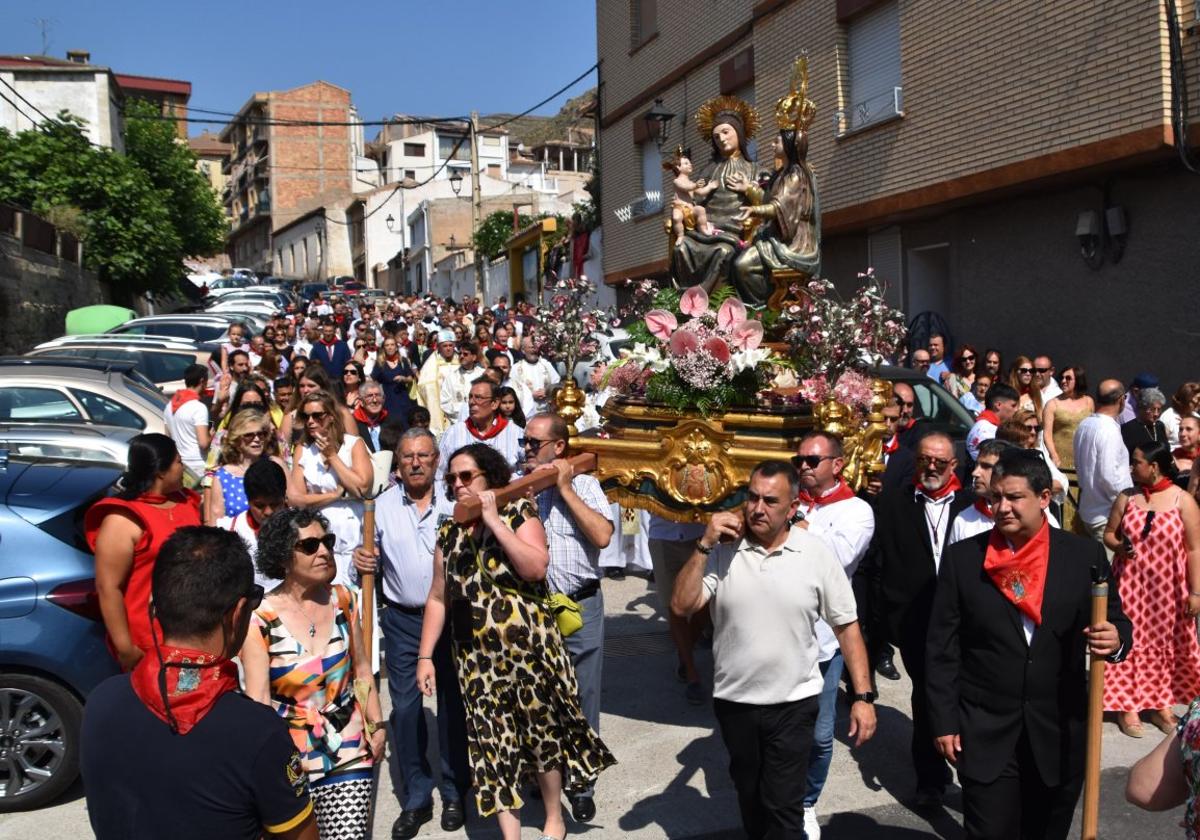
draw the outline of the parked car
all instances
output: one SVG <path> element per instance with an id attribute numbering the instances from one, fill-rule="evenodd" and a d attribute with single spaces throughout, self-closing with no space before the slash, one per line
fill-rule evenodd
<path id="1" fill-rule="evenodd" d="M 363 283 L 353 280 L 347 280 L 336 289 L 341 294 L 349 297 L 358 295 L 367 288 Z"/>
<path id="2" fill-rule="evenodd" d="M 114 425 L 146 432 L 167 433 L 162 415 L 168 399 L 129 362 L 48 356 L 24 356 L 20 357 L 0 357 L 0 423 Z"/>
<path id="3" fill-rule="evenodd" d="M 219 301 L 202 311 L 209 313 L 222 313 L 238 315 L 249 315 L 264 320 L 270 318 L 284 308 L 268 301 L 240 299 L 242 300 Z"/>
<path id="4" fill-rule="evenodd" d="M 199 312 L 149 316 L 135 319 L 108 330 L 108 334 L 151 335 L 190 339 L 207 343 L 222 343 L 227 339 L 229 326 L 234 323 L 245 322 L 255 333 L 260 333 L 266 324 L 266 320 L 227 312 Z"/>
<path id="5" fill-rule="evenodd" d="M 281 310 L 289 305 L 294 305 L 297 301 L 292 295 L 279 289 L 258 287 L 253 287 L 229 293 L 218 300 L 221 305 L 226 305 L 234 301 L 261 302 L 274 305 Z"/>
<path id="6" fill-rule="evenodd" d="M 247 287 L 256 283 L 258 279 L 253 275 L 238 275 L 236 276 L 226 276 L 209 284 L 209 296 L 215 298 L 219 297 L 234 290 Z"/>
<path id="7" fill-rule="evenodd" d="M 897 366 L 881 366 L 871 370 L 870 375 L 886 379 L 893 383 L 904 382 L 913 387 L 916 397 L 915 416 L 919 419 L 925 419 L 950 435 L 956 443 L 963 442 L 975 421 L 970 412 L 940 384 L 919 371 Z"/>
<path id="8" fill-rule="evenodd" d="M 374 303 L 378 303 L 390 297 L 390 293 L 386 290 L 373 288 L 368 288 L 360 292 L 359 296 Z"/>
<path id="9" fill-rule="evenodd" d="M 201 343 L 188 339 L 152 336 L 102 334 L 91 336 L 66 336 L 38 345 L 27 355 L 101 359 L 132 362 L 141 373 L 169 397 L 184 387 L 183 377 L 187 368 L 194 364 L 207 365 L 214 354 L 219 352 L 219 343 Z"/>
<path id="10" fill-rule="evenodd" d="M 120 671 L 114 658 L 106 648 L 95 586 L 94 560 L 84 540 L 81 528 L 85 511 L 111 489 L 122 469 L 110 463 L 62 455 L 42 456 L 0 451 L 0 611 L 0 735 L 6 757 L 0 761 L 0 812 L 38 808 L 51 802 L 73 784 L 79 773 L 79 737 L 83 703 L 90 692 L 103 680 Z"/>
<path id="11" fill-rule="evenodd" d="M 53 458 L 109 464 L 124 469 L 128 461 L 129 440 L 142 432 L 132 428 L 106 425 L 83 426 L 64 423 L 49 423 L 33 425 L 0 423 L 0 452 L 6 452 L 9 458 Z"/>

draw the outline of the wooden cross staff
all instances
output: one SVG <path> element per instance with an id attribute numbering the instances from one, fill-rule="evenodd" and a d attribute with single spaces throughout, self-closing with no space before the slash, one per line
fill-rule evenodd
<path id="1" fill-rule="evenodd" d="M 526 495 L 544 490 L 557 482 L 558 474 L 556 470 L 538 470 L 515 480 L 504 487 L 494 490 L 497 508 Z M 456 502 L 453 514 L 454 520 L 461 524 L 472 522 L 481 516 L 481 503 L 476 496 Z M 576 475 L 594 470 L 596 466 L 596 457 L 594 453 L 581 453 L 565 459 L 571 464 Z"/>

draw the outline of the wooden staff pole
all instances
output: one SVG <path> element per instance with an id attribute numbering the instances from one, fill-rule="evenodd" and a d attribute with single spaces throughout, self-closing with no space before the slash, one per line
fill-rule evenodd
<path id="1" fill-rule="evenodd" d="M 373 654 L 375 573 L 371 572 L 361 574 L 362 618 L 361 623 L 363 640 L 367 661 L 371 663 Z M 362 546 L 367 553 L 373 554 L 375 549 L 375 498 L 363 498 L 363 527 Z"/>
<path id="2" fill-rule="evenodd" d="M 557 481 L 558 473 L 554 470 L 539 470 L 513 481 L 504 487 L 495 490 L 497 509 L 513 500 L 531 493 L 535 493 L 554 485 Z M 456 522 L 463 524 L 477 520 L 481 513 L 481 505 L 478 497 L 473 497 L 456 502 L 453 515 Z M 576 475 L 594 470 L 596 465 L 596 457 L 594 453 L 581 453 L 566 459 L 572 466 Z"/>
<path id="3" fill-rule="evenodd" d="M 1098 819 L 1102 732 L 1103 692 L 1106 661 L 1104 657 L 1091 654 L 1087 722 L 1086 758 L 1082 821 L 1082 840 L 1096 840 L 1098 833 Z M 1108 580 L 1101 579 L 1093 582 L 1092 593 L 1091 626 L 1107 621 Z"/>

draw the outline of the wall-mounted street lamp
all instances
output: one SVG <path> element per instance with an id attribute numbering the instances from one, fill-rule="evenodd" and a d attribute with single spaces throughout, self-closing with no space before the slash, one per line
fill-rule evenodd
<path id="1" fill-rule="evenodd" d="M 395 220 L 393 216 L 390 214 L 386 217 L 385 222 L 386 226 L 389 232 L 394 232 Z"/>
<path id="2" fill-rule="evenodd" d="M 675 114 L 664 109 L 662 98 L 656 98 L 653 107 L 642 116 L 648 136 L 656 136 L 658 148 L 661 150 L 667 139 L 670 122 L 674 119 Z"/>
<path id="3" fill-rule="evenodd" d="M 462 188 L 463 176 L 461 172 L 456 168 L 452 170 L 452 171 L 449 177 L 450 184 L 455 195 L 457 198 L 459 196 Z"/>
<path id="4" fill-rule="evenodd" d="M 1096 211 L 1084 211 L 1079 214 L 1075 233 L 1080 245 L 1081 257 L 1090 268 L 1097 270 L 1103 265 L 1106 256 L 1111 263 L 1115 264 L 1121 261 L 1127 243 L 1128 229 L 1123 207 L 1111 206 L 1105 209 L 1102 214 Z"/>

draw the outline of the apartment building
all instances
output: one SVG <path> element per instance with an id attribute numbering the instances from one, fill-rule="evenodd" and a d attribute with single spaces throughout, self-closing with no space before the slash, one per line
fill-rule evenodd
<path id="1" fill-rule="evenodd" d="M 53 117 L 64 110 L 84 120 L 84 130 L 92 143 L 124 152 L 124 121 L 122 113 L 125 93 L 110 68 L 92 64 L 89 52 L 69 51 L 65 60 L 41 55 L 0 55 L 0 94 L 0 127 L 15 133 L 35 128 L 48 117 Z"/>
<path id="2" fill-rule="evenodd" d="M 356 176 L 362 153 L 362 129 L 350 100 L 350 92 L 328 82 L 318 81 L 289 90 L 253 94 L 219 134 L 219 140 L 233 146 L 222 170 L 228 179 L 223 197 L 231 222 L 227 253 L 235 265 L 273 272 L 273 234 L 325 203 L 342 199 L 361 187 Z"/>
<path id="3" fill-rule="evenodd" d="M 678 144 L 691 148 L 699 176 L 709 167 L 709 141 L 697 134 L 694 114 L 703 101 L 719 94 L 737 94 L 758 108 L 762 124 L 751 152 L 766 171 L 776 102 L 787 91 L 794 58 L 806 50 L 817 117 L 810 131 L 809 155 L 819 182 L 823 234 L 823 274 L 848 289 L 869 265 L 892 283 L 890 295 L 911 316 L 932 310 L 946 316 L 956 338 L 1018 354 L 1049 353 L 1060 366 L 1082 362 L 1097 376 L 1131 377 L 1135 370 L 1152 369 L 1170 386 L 1194 375 L 1190 355 L 1177 352 L 1182 342 L 1195 346 L 1185 327 L 1200 315 L 1190 279 L 1200 255 L 1200 238 L 1188 233 L 1200 220 L 1200 181 L 1180 163 L 1179 118 L 1200 118 L 1195 98 L 1182 115 L 1172 105 L 1173 79 L 1184 78 L 1197 91 L 1200 61 L 1193 4 L 1177 3 L 1179 21 L 1170 21 L 1164 4 L 1098 0 L 1011 0 L 1001 3 L 945 3 L 926 0 L 727 0 L 704 7 L 644 0 L 597 3 L 605 281 L 667 274 L 667 245 L 660 208 L 647 198 L 670 188 L 660 157 Z M 1129 336 L 1131 313 L 1171 312 L 1156 328 L 1157 342 L 1096 342 L 1096 335 Z M 663 146 L 643 117 L 657 102 L 672 115 Z"/>

